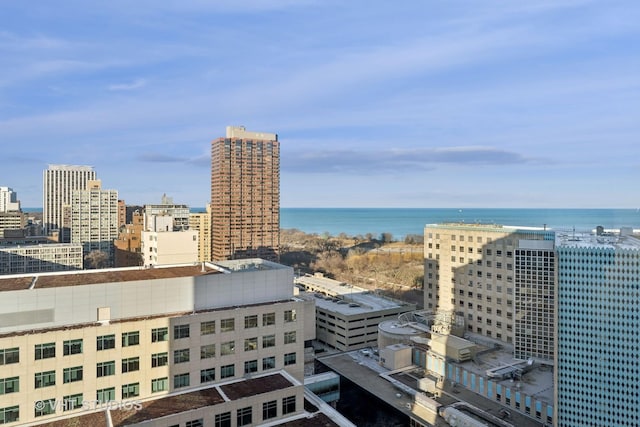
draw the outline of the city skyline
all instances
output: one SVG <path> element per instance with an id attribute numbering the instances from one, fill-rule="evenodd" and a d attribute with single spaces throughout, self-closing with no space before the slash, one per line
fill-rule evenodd
<path id="1" fill-rule="evenodd" d="M 640 78 L 638 58 L 640 5 L 630 1 L 597 2 L 574 0 L 513 4 L 489 1 L 479 5 L 466 2 L 349 3 L 281 0 L 265 2 L 135 4 L 113 3 L 79 9 L 74 2 L 32 5 L 2 4 L 0 14 L 11 17 L 0 34 L 0 51 L 5 63 L 0 76 L 0 138 L 4 146 L 0 185 L 14 189 L 24 208 L 40 207 L 43 192 L 41 174 L 48 164 L 93 165 L 104 185 L 117 190 L 127 204 L 153 203 L 166 192 L 178 202 L 201 208 L 209 202 L 210 144 L 230 126 L 277 131 L 281 142 L 281 207 L 600 207 L 639 208 L 634 185 L 640 177 L 640 150 L 635 140 L 640 130 Z"/>

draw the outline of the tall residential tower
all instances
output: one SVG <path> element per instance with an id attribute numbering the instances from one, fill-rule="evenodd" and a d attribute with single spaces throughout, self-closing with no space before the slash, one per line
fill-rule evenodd
<path id="1" fill-rule="evenodd" d="M 212 216 L 211 255 L 213 260 L 248 258 L 256 257 L 269 260 L 277 260 L 279 251 L 279 222 L 280 218 L 279 197 L 279 142 L 276 134 L 270 133 L 249 132 L 243 127 L 226 127 L 226 138 L 218 138 L 212 142 L 211 205 Z"/>
<path id="2" fill-rule="evenodd" d="M 69 206 L 71 202 L 72 192 L 75 190 L 85 190 L 87 187 L 87 181 L 96 179 L 96 174 L 92 166 L 53 165 L 49 165 L 48 169 L 43 172 L 43 224 L 46 234 L 51 235 L 53 231 L 58 231 L 58 241 L 63 242 L 70 242 L 70 232 L 67 224 L 65 227 L 64 216 L 65 206 Z"/>

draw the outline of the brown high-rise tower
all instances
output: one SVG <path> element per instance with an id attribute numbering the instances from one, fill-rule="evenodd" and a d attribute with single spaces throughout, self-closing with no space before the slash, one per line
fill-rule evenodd
<path id="1" fill-rule="evenodd" d="M 249 132 L 243 127 L 226 127 L 226 138 L 218 138 L 212 142 L 211 205 L 211 255 L 213 260 L 221 260 L 257 257 L 277 262 L 279 253 L 279 224 L 280 218 L 279 195 L 279 143 L 276 134 L 270 133 Z"/>

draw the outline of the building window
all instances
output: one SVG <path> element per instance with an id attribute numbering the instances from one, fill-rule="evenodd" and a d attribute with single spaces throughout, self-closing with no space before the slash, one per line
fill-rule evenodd
<path id="1" fill-rule="evenodd" d="M 287 414 L 296 412 L 296 397 L 294 396 L 290 396 L 282 399 L 282 414 L 285 415 Z"/>
<path id="2" fill-rule="evenodd" d="M 182 363 L 189 362 L 190 358 L 190 350 L 188 349 L 182 349 L 178 350 L 174 350 L 174 363 L 177 364 Z"/>
<path id="3" fill-rule="evenodd" d="M 284 335 L 284 343 L 287 344 L 295 343 L 296 341 L 296 331 L 291 331 L 289 332 L 285 332 Z"/>
<path id="4" fill-rule="evenodd" d="M 263 405 L 263 420 L 267 420 L 269 419 L 276 418 L 277 416 L 277 401 L 273 401 L 264 402 Z"/>
<path id="5" fill-rule="evenodd" d="M 185 425 L 185 427 L 203 427 L 203 419 L 197 419 L 195 420 L 187 421 Z"/>
<path id="6" fill-rule="evenodd" d="M 224 319 L 220 320 L 221 332 L 229 332 L 234 331 L 235 327 L 235 320 L 234 318 L 230 318 L 228 319 Z"/>
<path id="7" fill-rule="evenodd" d="M 152 393 L 156 392 L 165 391 L 168 389 L 168 380 L 167 376 L 162 378 L 152 379 L 152 384 L 151 382 L 152 388 Z"/>
<path id="8" fill-rule="evenodd" d="M 256 360 L 252 360 L 250 361 L 245 361 L 244 364 L 244 373 L 247 374 L 254 373 L 258 371 L 258 361 Z"/>
<path id="9" fill-rule="evenodd" d="M 210 382 L 215 381 L 215 368 L 208 368 L 210 369 L 205 369 L 200 371 L 200 382 L 202 383 L 206 383 Z"/>
<path id="10" fill-rule="evenodd" d="M 287 366 L 291 365 L 296 363 L 296 353 L 294 352 L 292 353 L 286 353 L 284 356 L 284 365 Z"/>
<path id="11" fill-rule="evenodd" d="M 55 413 L 56 405 L 56 399 L 45 399 L 47 400 L 36 401 L 34 404 L 35 411 L 34 412 L 34 416 L 37 417 L 48 415 Z"/>
<path id="12" fill-rule="evenodd" d="M 152 368 L 155 367 L 166 366 L 168 363 L 168 354 L 167 352 L 164 352 L 160 353 L 152 354 L 151 358 L 152 364 Z"/>
<path id="13" fill-rule="evenodd" d="M 122 361 L 122 373 L 132 372 L 140 370 L 139 369 L 139 357 L 132 357 L 134 358 L 130 358 L 124 359 Z"/>
<path id="14" fill-rule="evenodd" d="M 103 362 L 97 363 L 97 374 L 96 372 L 97 377 L 101 377 L 106 376 L 115 375 L 115 361 L 110 361 L 106 362 Z M 66 382 L 68 381 L 63 381 Z"/>
<path id="15" fill-rule="evenodd" d="M 262 347 L 264 348 L 275 347 L 275 335 L 267 335 L 262 337 Z"/>
<path id="16" fill-rule="evenodd" d="M 214 427 L 231 427 L 231 413 L 229 412 L 228 412 L 220 414 L 216 414 L 214 418 Z"/>
<path id="17" fill-rule="evenodd" d="M 179 374 L 174 376 L 174 387 L 175 389 L 188 386 L 190 385 L 190 378 L 189 373 L 185 373 L 183 374 Z"/>
<path id="18" fill-rule="evenodd" d="M 285 310 L 284 313 L 284 321 L 287 322 L 292 322 L 296 321 L 296 310 L 292 310 L 294 309 L 290 310 Z"/>
<path id="19" fill-rule="evenodd" d="M 7 349 L 0 349 L 0 365 L 6 365 L 15 363 L 19 363 L 19 348 L 9 348 Z"/>
<path id="20" fill-rule="evenodd" d="M 132 384 L 128 384 L 122 385 L 122 399 L 126 399 L 139 396 L 140 392 L 140 390 L 139 383 L 130 383 Z"/>
<path id="21" fill-rule="evenodd" d="M 69 395 L 63 397 L 63 411 L 68 411 L 82 408 L 83 394 L 79 394 Z"/>
<path id="22" fill-rule="evenodd" d="M 252 407 L 245 407 L 247 408 L 242 408 L 237 410 L 237 423 L 238 427 L 252 424 Z"/>
<path id="23" fill-rule="evenodd" d="M 245 316 L 244 321 L 244 325 L 245 329 L 256 328 L 258 325 L 258 316 L 256 315 L 251 315 L 249 316 Z"/>
<path id="24" fill-rule="evenodd" d="M 83 379 L 83 366 L 76 366 L 78 367 L 63 368 L 63 383 L 67 383 L 79 381 Z"/>
<path id="25" fill-rule="evenodd" d="M 35 374 L 35 388 L 37 389 L 55 385 L 55 370 L 50 371 L 40 372 Z"/>
<path id="26" fill-rule="evenodd" d="M 228 341 L 230 342 L 225 342 L 220 344 L 221 350 L 221 355 L 223 356 L 227 355 L 231 355 L 235 353 L 235 341 Z"/>
<path id="27" fill-rule="evenodd" d="M 229 365 L 221 366 L 220 371 L 220 378 L 222 379 L 232 377 L 235 375 L 235 366 L 236 365 L 233 364 Z"/>
<path id="28" fill-rule="evenodd" d="M 139 345 L 140 341 L 139 340 L 139 331 L 135 331 L 131 332 L 128 332 L 122 333 L 122 347 L 132 346 L 137 345 Z"/>
<path id="29" fill-rule="evenodd" d="M 275 325 L 275 317 L 276 319 L 275 313 L 264 313 L 262 316 L 262 320 L 263 326 L 268 326 Z"/>
<path id="30" fill-rule="evenodd" d="M 248 338 L 244 340 L 244 351 L 252 351 L 257 349 L 258 342 L 258 338 L 256 337 L 252 337 L 254 338 Z"/>
<path id="31" fill-rule="evenodd" d="M 215 332 L 215 320 L 210 321 L 202 322 L 201 323 L 201 335 L 205 335 L 214 334 Z"/>
<path id="32" fill-rule="evenodd" d="M 174 328 L 174 339 L 178 339 L 187 338 L 190 336 L 190 328 L 188 324 L 186 325 L 175 325 Z"/>
<path id="33" fill-rule="evenodd" d="M 275 357 L 273 356 L 269 357 L 267 357 L 262 359 L 263 364 L 262 368 L 263 372 L 265 370 L 274 369 L 275 367 Z"/>
<path id="34" fill-rule="evenodd" d="M 11 377 L 9 378 L 0 379 L 0 395 L 8 394 L 12 393 L 19 392 L 19 377 Z"/>
<path id="35" fill-rule="evenodd" d="M 215 345 L 216 344 L 211 344 L 207 345 L 201 346 L 200 357 L 202 359 L 213 358 L 216 356 Z"/>
<path id="36" fill-rule="evenodd" d="M 0 424 L 4 424 L 14 422 L 19 420 L 19 406 L 12 406 L 10 407 L 0 408 Z"/>
<path id="37" fill-rule="evenodd" d="M 164 327 L 162 328 L 156 328 L 152 329 L 152 333 L 151 334 L 152 338 L 152 342 L 156 342 L 167 341 L 168 339 L 168 328 Z"/>
<path id="38" fill-rule="evenodd" d="M 96 345 L 97 351 L 99 351 L 116 348 L 115 347 L 115 334 L 110 334 L 112 335 L 98 336 L 96 340 Z"/>
<path id="39" fill-rule="evenodd" d="M 35 345 L 35 360 L 39 360 L 49 358 L 54 358 L 55 354 L 56 346 L 54 342 L 50 343 L 40 344 Z"/>
<path id="40" fill-rule="evenodd" d="M 72 340 L 64 341 L 63 344 L 63 353 L 66 357 L 66 355 L 80 354 L 82 353 L 83 341 L 82 339 L 75 339 L 77 340 Z"/>
<path id="41" fill-rule="evenodd" d="M 115 389 L 116 388 L 112 387 L 111 388 L 99 389 L 96 393 L 96 400 L 101 403 L 104 403 L 115 400 Z"/>

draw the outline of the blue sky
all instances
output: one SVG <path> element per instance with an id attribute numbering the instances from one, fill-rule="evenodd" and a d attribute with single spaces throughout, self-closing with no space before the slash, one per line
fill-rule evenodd
<path id="1" fill-rule="evenodd" d="M 445 1 L 221 0 L 123 2 L 44 1 L 0 2 L 0 185 L 14 188 L 24 207 L 42 206 L 42 171 L 50 164 L 93 165 L 105 188 L 116 189 L 129 205 L 159 202 L 163 193 L 192 206 L 204 206 L 210 198 L 210 141 L 224 135 L 226 125 L 244 125 L 248 130 L 277 133 L 281 142 L 281 206 L 286 207 L 640 207 L 640 2 L 563 0 L 519 1 Z"/>

